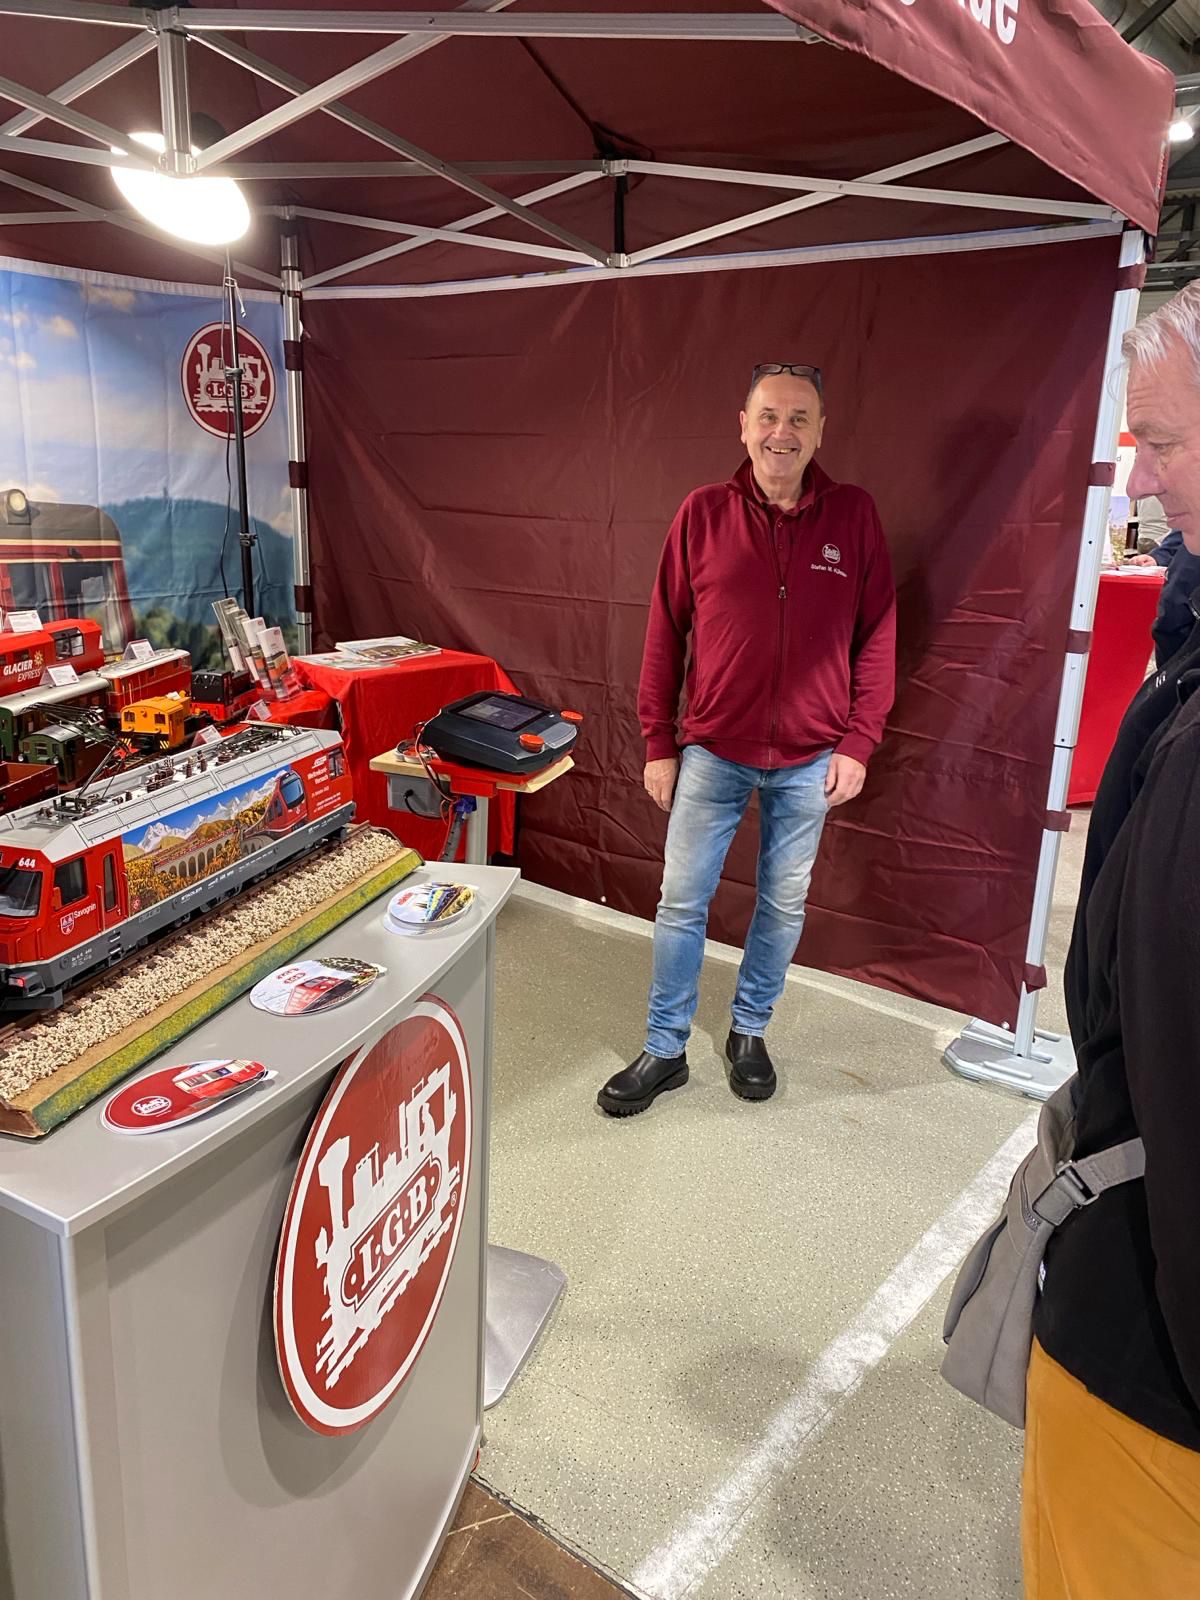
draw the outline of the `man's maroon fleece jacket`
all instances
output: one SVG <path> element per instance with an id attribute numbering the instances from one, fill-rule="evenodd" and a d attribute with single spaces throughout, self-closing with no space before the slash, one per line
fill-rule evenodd
<path id="1" fill-rule="evenodd" d="M 768 769 L 800 764 L 829 749 L 866 764 L 879 743 L 895 692 L 895 591 L 889 556 L 873 499 L 859 487 L 833 482 L 814 460 L 807 469 L 801 502 L 788 512 L 765 502 L 748 459 L 730 482 L 698 488 L 685 499 L 668 532 L 652 594 L 638 695 L 638 712 L 649 760 L 676 756 L 680 746 L 694 743 L 731 762 Z M 686 703 L 677 731 L 686 662 Z"/>

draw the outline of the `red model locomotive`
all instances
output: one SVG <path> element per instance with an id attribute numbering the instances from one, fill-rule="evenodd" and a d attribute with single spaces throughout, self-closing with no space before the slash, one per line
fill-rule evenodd
<path id="1" fill-rule="evenodd" d="M 50 621 L 38 629 L 27 632 L 0 633 L 0 694 L 9 694 L 39 684 L 48 668 L 69 664 L 79 675 L 103 666 L 104 658 L 100 626 L 89 619 Z"/>
<path id="2" fill-rule="evenodd" d="M 150 938 L 209 908 L 350 823 L 354 805 L 339 735 L 331 732 L 261 723 L 237 728 L 219 741 L 97 782 L 94 787 L 0 817 L 0 1005 L 20 1007 L 57 1005 L 70 984 L 117 961 Z"/>

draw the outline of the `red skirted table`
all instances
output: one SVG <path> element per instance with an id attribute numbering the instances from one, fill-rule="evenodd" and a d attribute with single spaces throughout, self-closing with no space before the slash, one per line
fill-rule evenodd
<path id="1" fill-rule="evenodd" d="M 389 810 L 386 777 L 370 770 L 371 760 L 383 750 L 413 736 L 416 727 L 433 717 L 442 707 L 471 693 L 486 690 L 515 691 L 512 681 L 492 658 L 443 649 L 438 654 L 414 658 L 391 665 L 348 670 L 298 659 L 294 663 L 303 684 L 325 692 L 337 702 L 357 806 L 358 819 L 385 828 L 432 860 L 440 855 L 447 831 L 445 823 Z M 515 799 L 510 792 L 498 796 L 490 811 L 489 849 L 511 853 L 514 846 Z"/>
<path id="2" fill-rule="evenodd" d="M 1165 568 L 1151 567 L 1101 573 L 1079 732 L 1068 791 L 1068 805 L 1087 804 L 1093 800 L 1125 710 L 1146 676 L 1153 651 L 1151 629 L 1158 606 Z"/>
<path id="3" fill-rule="evenodd" d="M 334 729 L 337 725 L 333 698 L 320 689 L 303 689 L 286 700 L 267 702 L 269 719 L 276 724 L 324 729 Z"/>

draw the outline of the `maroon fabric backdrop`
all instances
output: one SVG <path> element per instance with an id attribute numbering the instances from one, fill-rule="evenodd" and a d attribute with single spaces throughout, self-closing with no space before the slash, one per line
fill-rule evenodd
<path id="1" fill-rule="evenodd" d="M 640 790 L 642 752 L 634 706 L 647 597 L 666 526 L 684 492 L 738 466 L 737 413 L 752 363 L 767 359 L 817 361 L 827 372 L 829 420 L 821 461 L 834 476 L 863 484 L 876 496 L 892 548 L 900 596 L 899 698 L 863 796 L 831 821 L 813 888 L 801 960 L 1000 1021 L 1013 1020 L 1023 964 L 1070 598 L 1116 265 L 1115 238 L 1056 246 L 398 301 L 312 302 L 305 311 L 313 580 L 320 641 L 401 631 L 496 657 L 525 691 L 587 714 L 575 773 L 524 807 L 519 861 L 534 880 L 649 917 L 656 901 L 665 820 Z M 752 907 L 756 830 L 745 826 L 733 846 L 710 926 L 714 937 L 740 942 Z"/>

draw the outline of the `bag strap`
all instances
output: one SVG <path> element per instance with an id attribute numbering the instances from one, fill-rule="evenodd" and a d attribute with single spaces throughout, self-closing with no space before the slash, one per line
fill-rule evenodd
<path id="1" fill-rule="evenodd" d="M 1033 1213 L 1053 1227 L 1059 1227 L 1073 1211 L 1092 1204 L 1106 1190 L 1144 1176 L 1146 1162 L 1145 1145 L 1140 1137 L 1077 1160 L 1063 1161 L 1059 1165 L 1054 1179 L 1032 1203 Z"/>

